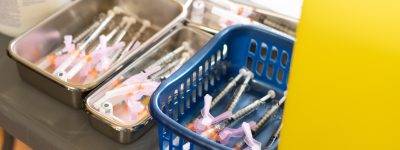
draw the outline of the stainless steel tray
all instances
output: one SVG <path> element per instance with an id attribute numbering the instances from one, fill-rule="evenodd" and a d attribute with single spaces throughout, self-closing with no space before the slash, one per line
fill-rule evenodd
<path id="1" fill-rule="evenodd" d="M 112 118 L 101 113 L 93 106 L 96 101 L 100 100 L 105 94 L 108 91 L 112 88 L 117 80 L 135 75 L 146 68 L 151 65 L 162 57 L 171 52 L 182 44 L 182 42 L 186 41 L 190 43 L 192 49 L 196 51 L 206 44 L 212 36 L 209 34 L 200 30 L 188 27 L 178 27 L 178 29 L 165 38 L 151 49 L 151 50 L 135 61 L 122 71 L 92 92 L 86 99 L 86 110 L 88 111 L 91 125 L 96 129 L 101 132 L 105 135 L 121 143 L 128 143 L 133 141 L 137 138 L 141 136 L 153 123 L 150 114 L 149 114 L 144 117 L 139 121 L 133 124 L 128 124 Z M 146 102 L 143 102 L 147 108 Z"/>
<path id="2" fill-rule="evenodd" d="M 185 18 L 187 13 L 182 4 L 175 0 L 77 0 L 72 3 L 43 21 L 30 30 L 13 40 L 10 44 L 8 50 L 8 55 L 17 62 L 19 73 L 22 79 L 62 102 L 75 108 L 83 108 L 83 98 L 93 89 L 103 81 L 117 72 L 129 62 L 137 58 L 164 36 L 168 34 L 173 28 Z M 85 84 L 74 84 L 61 80 L 50 73 L 39 68 L 35 63 L 36 62 L 62 45 L 63 36 L 70 34 L 75 35 L 83 29 L 91 24 L 93 18 L 102 12 L 106 12 L 115 6 L 119 6 L 130 14 L 137 16 L 139 18 L 150 20 L 152 24 L 150 30 L 146 33 L 141 46 L 132 53 L 128 54 L 123 60 L 117 63 L 92 82 Z"/>
<path id="3" fill-rule="evenodd" d="M 252 21 L 251 24 L 259 25 L 263 25 L 287 34 L 293 37 L 295 36 L 296 28 L 299 20 L 277 13 L 272 11 L 254 7 L 255 6 L 248 6 L 240 3 L 234 2 L 226 2 L 226 0 L 202 0 L 204 3 L 204 12 L 202 21 L 198 22 L 193 19 L 192 16 L 195 11 L 193 11 L 193 5 L 188 3 L 192 3 L 196 0 L 192 0 L 187 2 L 188 8 L 189 6 L 188 17 L 187 22 L 188 26 L 194 26 L 198 28 L 202 28 L 204 30 L 208 32 L 217 32 L 225 28 L 221 24 L 222 17 L 212 13 L 214 8 L 219 9 L 217 10 L 223 11 L 230 12 L 230 6 L 240 7 L 247 10 L 251 10 L 251 14 L 247 17 L 243 17 L 242 19 L 247 18 L 251 18 Z M 236 16 L 231 18 L 237 18 Z M 238 17 L 239 19 L 242 17 Z"/>

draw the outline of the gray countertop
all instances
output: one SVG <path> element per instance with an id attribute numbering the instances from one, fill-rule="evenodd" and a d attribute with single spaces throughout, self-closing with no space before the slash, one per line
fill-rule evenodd
<path id="1" fill-rule="evenodd" d="M 84 111 L 71 108 L 55 100 L 26 83 L 19 78 L 15 62 L 8 57 L 6 53 L 6 48 L 11 38 L 5 36 L 0 34 L 0 113 L 0 126 L 12 135 L 19 139 L 34 149 L 65 149 L 69 150 L 76 149 L 94 149 L 98 150 L 105 149 L 127 149 L 131 150 L 136 149 L 158 149 L 157 128 L 154 127 L 137 141 L 129 145 L 125 145 L 117 143 L 98 132 L 91 127 L 88 121 L 88 116 Z"/>

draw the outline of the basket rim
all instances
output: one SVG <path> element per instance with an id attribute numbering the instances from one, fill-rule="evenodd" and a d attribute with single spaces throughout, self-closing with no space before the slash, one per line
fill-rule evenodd
<path id="1" fill-rule="evenodd" d="M 202 48 L 187 62 L 179 69 L 161 84 L 153 94 L 150 101 L 149 106 L 151 115 L 155 121 L 170 130 L 175 134 L 180 137 L 187 139 L 187 141 L 208 149 L 232 149 L 228 147 L 218 143 L 206 138 L 202 137 L 196 133 L 191 131 L 177 122 L 166 115 L 161 110 L 158 106 L 160 97 L 162 92 L 168 89 L 169 87 L 180 79 L 194 68 L 194 66 L 202 61 L 209 51 L 209 49 L 213 48 L 219 41 L 222 37 L 223 38 L 230 35 L 228 33 L 232 32 L 236 30 L 247 30 L 258 31 L 270 34 L 275 36 L 283 40 L 287 40 L 294 43 L 294 39 L 286 37 L 280 33 L 275 32 L 262 27 L 251 25 L 245 25 L 241 24 L 239 25 L 235 25 L 228 27 L 217 34 Z"/>

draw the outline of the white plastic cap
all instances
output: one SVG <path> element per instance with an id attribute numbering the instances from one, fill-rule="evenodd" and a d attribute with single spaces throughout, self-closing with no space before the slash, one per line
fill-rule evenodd
<path id="1" fill-rule="evenodd" d="M 182 58 L 185 58 L 189 59 L 191 55 L 190 54 L 189 52 L 186 52 L 182 53 Z"/>
<path id="2" fill-rule="evenodd" d="M 60 72 L 56 72 L 55 75 L 61 79 L 61 80 L 66 81 L 68 80 L 67 76 L 67 72 L 63 71 L 58 71 Z"/>
<path id="3" fill-rule="evenodd" d="M 148 20 L 143 20 L 142 24 L 143 22 L 143 26 L 149 27 L 150 25 L 151 27 L 151 22 Z"/>
<path id="4" fill-rule="evenodd" d="M 105 102 L 103 103 L 102 103 L 100 108 L 100 112 L 107 115 L 112 115 L 113 113 L 113 105 L 109 102 Z"/>
<path id="5" fill-rule="evenodd" d="M 132 24 L 135 24 L 136 23 L 136 19 L 133 17 L 129 17 L 128 22 Z"/>
<path id="6" fill-rule="evenodd" d="M 116 6 L 111 10 L 116 14 L 120 14 L 124 12 L 124 10 L 120 7 Z"/>
<path id="7" fill-rule="evenodd" d="M 268 96 L 269 94 L 271 98 L 275 98 L 276 94 L 274 90 L 269 90 L 268 92 Z"/>
<path id="8" fill-rule="evenodd" d="M 124 16 L 121 21 L 120 24 L 123 25 L 124 25 L 129 22 L 129 17 L 125 16 Z"/>
<path id="9" fill-rule="evenodd" d="M 240 69 L 239 73 L 243 75 L 247 75 L 246 74 L 248 71 L 246 69 L 242 68 L 243 69 Z"/>
<path id="10" fill-rule="evenodd" d="M 190 43 L 186 41 L 182 42 L 182 44 L 183 48 L 184 46 L 184 49 L 190 49 Z"/>
<path id="11" fill-rule="evenodd" d="M 254 78 L 254 73 L 250 71 L 247 71 L 247 76 L 251 77 L 249 78 Z"/>

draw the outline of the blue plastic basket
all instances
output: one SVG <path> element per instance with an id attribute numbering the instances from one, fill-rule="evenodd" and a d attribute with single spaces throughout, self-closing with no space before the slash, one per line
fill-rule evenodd
<path id="1" fill-rule="evenodd" d="M 240 97 L 240 102 L 234 110 L 234 112 L 266 94 L 267 90 L 274 89 L 277 93 L 277 100 L 282 96 L 287 87 L 287 80 L 289 71 L 294 40 L 282 35 L 256 26 L 240 25 L 235 25 L 224 30 L 219 33 L 211 40 L 190 60 L 176 72 L 165 81 L 162 84 L 156 91 L 151 98 L 150 107 L 151 114 L 158 124 L 159 141 L 160 149 L 183 149 L 184 144 L 190 143 L 190 149 L 232 149 L 228 147 L 208 139 L 202 137 L 186 128 L 185 126 L 200 110 L 203 106 L 203 98 L 205 94 L 216 95 L 232 77 L 236 76 L 241 68 L 245 67 L 254 72 L 254 80 L 250 83 L 251 87 L 250 91 L 246 92 Z M 278 127 L 281 120 L 282 109 L 278 113 L 267 122 L 261 134 L 257 140 L 267 140 Z M 261 118 L 264 113 L 275 103 L 271 102 L 251 113 L 250 117 L 245 117 L 243 121 L 248 121 Z M 213 114 L 219 114 L 224 106 L 231 100 L 231 96 L 225 96 L 211 112 Z M 238 124 L 232 126 L 241 126 Z"/>

